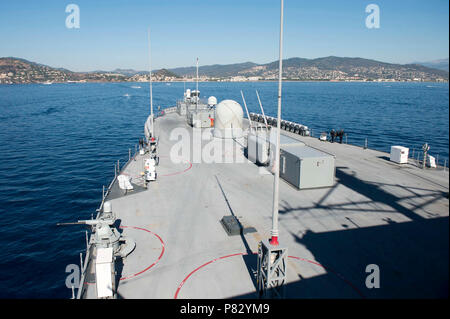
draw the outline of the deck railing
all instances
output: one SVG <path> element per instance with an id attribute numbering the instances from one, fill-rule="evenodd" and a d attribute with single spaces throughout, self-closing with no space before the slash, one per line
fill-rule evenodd
<path id="1" fill-rule="evenodd" d="M 102 200 L 100 205 L 98 209 L 96 209 L 96 215 L 95 219 L 98 219 L 103 209 L 104 204 L 107 197 L 110 193 L 111 189 L 118 177 L 136 157 L 138 154 L 138 145 L 136 144 L 134 148 L 134 152 L 132 156 L 132 149 L 128 149 L 128 160 L 121 168 L 119 159 L 114 165 L 114 177 L 106 189 L 104 185 L 102 188 Z M 78 289 L 76 298 L 79 299 L 83 296 L 85 289 L 86 270 L 91 266 L 91 258 L 90 258 L 93 253 L 94 244 L 92 242 L 91 238 L 88 239 L 88 236 L 86 232 L 86 254 L 83 263 L 82 253 L 80 253 L 80 270 L 81 268 L 80 286 Z M 177 109 L 176 106 L 163 109 L 157 116 L 165 116 L 163 115 L 176 112 Z"/>
<path id="2" fill-rule="evenodd" d="M 418 167 L 422 167 L 423 163 L 423 152 L 419 146 L 414 148 L 409 148 L 409 152 L 408 156 L 409 160 L 408 162 Z M 449 159 L 441 156 L 441 158 L 438 153 L 435 157 L 432 153 L 429 152 L 427 153 L 435 158 L 436 168 L 432 169 L 443 170 L 444 172 L 448 171 L 449 165 Z M 370 149 L 369 138 L 364 138 L 364 145 L 352 144 L 348 144 L 348 133 L 344 133 L 342 141 L 343 143 L 359 147 L 366 149 Z M 300 134 L 296 129 L 292 130 L 292 122 L 282 120 L 281 125 L 281 129 L 289 131 Z M 261 114 L 255 113 L 250 113 L 251 120 L 260 123 L 264 123 L 263 118 Z M 309 127 L 309 137 L 318 138 L 322 132 L 322 131 Z M 276 122 L 273 122 L 274 118 L 266 117 L 271 119 L 268 124 L 272 126 L 276 126 Z M 330 133 L 326 133 L 329 141 L 331 138 Z M 298 126 L 302 126 L 301 124 L 295 123 Z M 336 140 L 340 140 L 337 137 Z"/>

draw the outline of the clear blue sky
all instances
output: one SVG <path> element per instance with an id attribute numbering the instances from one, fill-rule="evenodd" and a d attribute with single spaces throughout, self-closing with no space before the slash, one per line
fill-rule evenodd
<path id="1" fill-rule="evenodd" d="M 250 61 L 258 63 L 267 63 L 278 59 L 279 14 L 279 0 L 267 0 L 189 0 L 130 0 L 126 1 L 108 0 L 52 0 L 15 0 L 11 1 L 0 1 L 0 57 L 15 56 L 56 67 L 63 67 L 76 71 L 111 70 L 118 68 L 148 69 L 148 57 L 147 30 L 150 25 L 152 32 L 152 65 L 154 69 L 195 65 L 195 57 L 199 57 L 200 65 L 236 63 Z M 284 58 L 295 57 L 315 58 L 333 55 L 337 56 L 360 57 L 395 63 L 406 63 L 447 58 L 449 49 L 449 0 L 318 0 L 285 0 L 285 25 Z M 69 3 L 77 4 L 80 9 L 80 29 L 67 29 L 64 23 L 68 14 L 64 10 Z M 369 29 L 365 27 L 366 6 L 373 3 L 380 7 L 380 29 Z"/>

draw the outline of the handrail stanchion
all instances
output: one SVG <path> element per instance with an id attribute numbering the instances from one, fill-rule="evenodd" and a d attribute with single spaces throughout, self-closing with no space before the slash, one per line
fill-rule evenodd
<path id="1" fill-rule="evenodd" d="M 80 253 L 80 259 L 81 273 L 85 272 L 82 270 L 84 269 L 83 264 L 82 253 Z"/>

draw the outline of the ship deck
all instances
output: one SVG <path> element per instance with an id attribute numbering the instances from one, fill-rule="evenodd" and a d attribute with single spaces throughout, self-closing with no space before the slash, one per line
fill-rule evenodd
<path id="1" fill-rule="evenodd" d="M 431 298 L 448 296 L 449 210 L 449 172 L 433 169 L 421 169 L 412 164 L 396 164 L 389 161 L 389 154 L 346 144 L 329 143 L 287 132 L 281 132 L 314 147 L 336 156 L 335 184 L 328 188 L 298 190 L 282 180 L 280 184 L 280 244 L 288 248 L 288 281 L 285 292 L 287 298 Z M 270 237 L 273 193 L 273 175 L 245 159 L 244 152 L 245 139 L 236 140 L 225 146 L 222 156 L 223 163 L 200 163 L 194 148 L 189 157 L 174 164 L 171 154 L 179 144 L 176 134 L 170 138 L 177 130 L 189 132 L 192 138 L 193 129 L 187 125 L 184 117 L 172 112 L 156 119 L 155 129 L 159 139 L 158 152 L 161 160 L 157 169 L 158 178 L 146 189 L 142 188 L 143 161 L 150 155 L 138 155 L 129 162 L 122 173 L 130 175 L 136 189 L 123 196 L 112 191 L 108 196 L 122 233 L 135 239 L 137 248 L 117 268 L 120 278 L 117 290 L 118 298 L 256 298 L 256 274 L 258 242 Z M 220 222 L 225 215 L 237 215 L 245 225 L 256 228 L 256 232 L 238 236 L 228 236 Z M 376 264 L 380 272 L 380 288 L 366 288 L 366 266 Z M 96 298 L 94 276 L 87 276 L 88 283 L 83 298 Z M 207 137 L 210 129 L 203 129 Z"/>

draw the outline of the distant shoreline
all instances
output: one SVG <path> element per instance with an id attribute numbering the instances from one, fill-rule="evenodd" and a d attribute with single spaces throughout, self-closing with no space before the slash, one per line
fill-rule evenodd
<path id="1" fill-rule="evenodd" d="M 291 83 L 295 82 L 310 83 L 449 83 L 449 81 L 389 81 L 374 81 L 352 80 L 339 81 L 331 80 L 283 80 L 283 83 Z M 150 82 L 132 81 L 86 81 L 82 82 L 74 81 L 69 82 L 59 82 L 45 83 L 41 82 L 7 83 L 0 83 L 0 86 L 5 85 L 29 85 L 36 84 L 41 85 L 64 84 L 75 84 L 98 83 L 148 83 Z M 278 82 L 278 80 L 269 80 L 247 81 L 200 81 L 199 79 L 198 83 L 257 83 Z M 195 81 L 153 81 L 153 83 L 195 83 Z"/>

